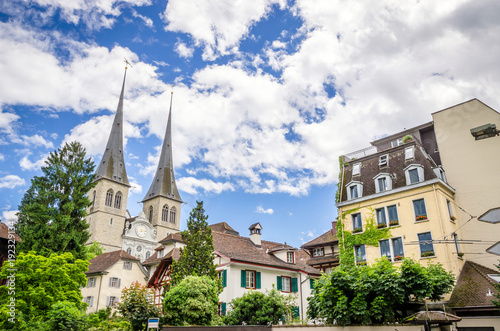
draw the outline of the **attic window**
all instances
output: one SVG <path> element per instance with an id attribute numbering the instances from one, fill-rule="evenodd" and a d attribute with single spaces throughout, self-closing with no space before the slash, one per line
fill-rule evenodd
<path id="1" fill-rule="evenodd" d="M 352 175 L 359 175 L 360 173 L 360 163 L 357 163 L 353 165 Z"/>
<path id="2" fill-rule="evenodd" d="M 379 157 L 379 166 L 387 166 L 388 164 L 388 155 L 383 155 Z"/>
<path id="3" fill-rule="evenodd" d="M 395 147 L 399 146 L 403 144 L 403 138 L 399 138 L 393 141 L 391 141 L 391 147 Z"/>
<path id="4" fill-rule="evenodd" d="M 287 252 L 287 263 L 291 263 L 291 264 L 295 263 L 294 258 L 294 252 Z"/>
<path id="5" fill-rule="evenodd" d="M 313 251 L 313 257 L 322 256 L 324 256 L 324 248 L 322 247 L 318 247 L 320 248 L 314 248 Z"/>

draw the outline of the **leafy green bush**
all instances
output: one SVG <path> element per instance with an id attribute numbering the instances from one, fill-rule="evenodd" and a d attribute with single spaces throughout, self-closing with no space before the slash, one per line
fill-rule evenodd
<path id="1" fill-rule="evenodd" d="M 47 322 L 50 328 L 50 330 L 75 331 L 85 330 L 86 326 L 86 321 L 87 317 L 86 313 L 82 310 L 78 309 L 74 303 L 65 301 L 52 305 L 51 309 L 48 314 L 48 320 Z"/>
<path id="2" fill-rule="evenodd" d="M 166 292 L 164 299 L 164 310 L 165 324 L 178 326 L 187 325 L 211 325 L 217 310 L 219 287 L 219 282 L 207 276 L 188 276 L 179 283 Z"/>
<path id="3" fill-rule="evenodd" d="M 128 320 L 134 330 L 143 330 L 146 326 L 149 317 L 159 317 L 160 312 L 154 301 L 154 294 L 151 289 L 136 282 L 133 282 L 129 288 L 124 288 L 122 292 L 121 301 L 118 305 L 118 310 L 124 318 Z"/>
<path id="4" fill-rule="evenodd" d="M 266 291 L 265 293 L 254 291 L 247 292 L 241 297 L 232 300 L 230 303 L 231 308 L 228 312 L 224 320 L 227 325 L 240 325 L 243 323 L 250 325 L 260 325 L 277 324 L 284 317 L 290 318 L 292 315 L 292 308 L 291 303 L 294 297 L 290 296 L 284 296 L 274 288 L 270 291 Z"/>
<path id="5" fill-rule="evenodd" d="M 112 311 L 110 307 L 105 308 L 107 309 L 102 309 L 96 312 L 92 313 L 88 315 L 88 324 L 89 328 L 88 331 L 128 331 L 132 329 L 130 323 L 120 316 L 116 316 L 116 314 L 111 314 Z"/>

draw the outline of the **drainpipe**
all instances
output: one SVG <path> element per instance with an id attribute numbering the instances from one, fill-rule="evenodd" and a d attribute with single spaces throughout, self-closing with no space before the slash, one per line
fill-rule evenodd
<path id="1" fill-rule="evenodd" d="M 436 206 L 437 206 L 438 212 L 439 221 L 441 226 L 441 231 L 443 240 L 445 240 L 444 228 L 442 220 L 441 213 L 437 197 L 435 186 L 435 184 L 433 184 L 433 188 Z M 451 271 L 451 266 L 448 251 L 448 244 L 445 244 L 445 248 L 446 258 L 448 266 L 448 270 Z"/>
<path id="2" fill-rule="evenodd" d="M 303 319 L 303 301 L 302 288 L 302 284 L 303 284 L 301 279 L 301 275 L 300 271 L 297 271 L 298 275 L 299 275 L 299 279 L 298 283 L 300 284 L 299 290 L 300 302 L 300 317 L 302 321 Z"/>

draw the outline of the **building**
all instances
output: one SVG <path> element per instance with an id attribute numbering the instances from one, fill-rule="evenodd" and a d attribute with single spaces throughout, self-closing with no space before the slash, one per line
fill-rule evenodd
<path id="1" fill-rule="evenodd" d="M 82 295 L 87 305 L 87 313 L 92 313 L 109 306 L 113 307 L 120 299 L 122 290 L 137 281 L 142 285 L 147 284 L 148 273 L 141 264 L 139 259 L 134 257 L 122 250 L 115 251 L 104 253 L 90 260 L 91 265 L 86 273 L 87 279 L 87 286 L 82 289 Z"/>
<path id="2" fill-rule="evenodd" d="M 308 252 L 310 257 L 307 262 L 308 265 L 322 272 L 327 273 L 337 266 L 339 265 L 340 260 L 338 243 L 338 239 L 336 233 L 336 221 L 332 225 L 332 229 L 326 232 L 320 236 L 302 245 L 301 248 Z"/>
<path id="3" fill-rule="evenodd" d="M 216 259 L 214 260 L 223 284 L 223 291 L 220 295 L 219 312 L 224 315 L 230 301 L 241 296 L 248 290 L 262 291 L 269 290 L 274 287 L 285 294 L 289 293 L 295 296 L 294 313 L 296 317 L 305 318 L 305 312 L 307 308 L 307 297 L 311 295 L 314 279 L 320 277 L 320 272 L 308 264 L 310 257 L 306 250 L 297 249 L 285 244 L 267 241 L 261 239 L 262 226 L 258 223 L 252 224 L 249 229 L 250 233 L 249 237 L 244 237 L 224 222 L 211 225 Z M 169 279 L 170 267 L 173 261 L 178 259 L 180 255 L 179 249 L 183 246 L 182 240 L 178 234 L 171 234 L 160 242 L 164 245 L 149 259 L 142 263 L 151 270 L 151 277 L 147 285 L 155 289 L 155 293 L 159 304 L 164 284 Z"/>
<path id="4" fill-rule="evenodd" d="M 4 223 L 0 221 L 0 270 L 4 263 L 10 260 L 14 260 L 15 250 L 12 249 L 12 247 L 15 247 L 15 244 L 22 241 L 20 237 L 11 229 Z M 0 285 L 5 285 L 7 281 L 3 279 L 0 279 Z"/>

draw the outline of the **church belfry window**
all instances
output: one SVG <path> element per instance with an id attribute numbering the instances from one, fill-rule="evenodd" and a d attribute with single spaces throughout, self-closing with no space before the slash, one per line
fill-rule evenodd
<path id="1" fill-rule="evenodd" d="M 114 208 L 119 209 L 121 208 L 121 204 L 122 194 L 121 192 L 117 192 L 115 196 L 115 201 Z"/>
<path id="2" fill-rule="evenodd" d="M 170 223 L 171 223 L 175 224 L 176 222 L 176 211 L 175 207 L 172 207 L 170 211 L 170 220 L 169 218 Z"/>
<path id="3" fill-rule="evenodd" d="M 164 205 L 162 209 L 162 220 L 163 222 L 167 222 L 168 216 L 168 206 L 166 205 Z"/>
<path id="4" fill-rule="evenodd" d="M 106 196 L 105 205 L 110 207 L 112 206 L 113 194 L 113 190 L 111 189 L 109 189 L 106 194 Z"/>
<path id="5" fill-rule="evenodd" d="M 153 206 L 150 206 L 149 211 L 149 217 L 148 219 L 150 223 L 152 222 L 153 218 Z"/>

